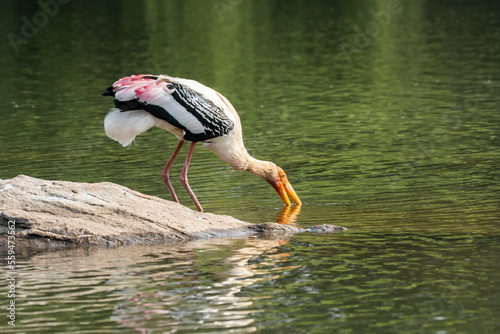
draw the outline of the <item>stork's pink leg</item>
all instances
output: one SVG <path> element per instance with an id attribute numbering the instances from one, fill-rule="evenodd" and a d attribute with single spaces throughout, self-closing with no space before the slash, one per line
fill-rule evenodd
<path id="1" fill-rule="evenodd" d="M 175 202 L 179 203 L 178 199 L 172 186 L 169 179 L 169 171 L 176 157 L 184 143 L 184 140 L 180 140 L 177 146 L 172 155 L 168 161 L 166 165 L 162 171 L 161 175 L 172 197 Z"/>
<path id="2" fill-rule="evenodd" d="M 189 194 L 199 211 L 202 212 L 203 210 L 193 191 L 191 189 L 188 183 L 187 174 L 192 155 L 193 155 L 194 150 L 196 143 L 197 142 L 192 142 L 185 162 L 182 172 L 180 176 L 180 180 Z"/>

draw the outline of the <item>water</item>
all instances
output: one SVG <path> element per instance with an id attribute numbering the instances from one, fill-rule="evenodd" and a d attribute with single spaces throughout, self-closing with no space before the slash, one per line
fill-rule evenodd
<path id="1" fill-rule="evenodd" d="M 29 250 L 18 253 L 17 321 L 15 330 L 1 320 L 2 332 L 163 333 L 257 332 L 262 333 L 494 333 L 500 331 L 499 263 L 500 137 L 499 88 L 500 4 L 487 1 L 438 3 L 430 1 L 402 1 L 389 17 L 384 15 L 388 1 L 362 1 L 344 2 L 195 0 L 191 1 L 125 1 L 91 2 L 73 1 L 64 5 L 15 51 L 7 36 L 0 45 L 1 92 L 0 179 L 10 178 L 22 173 L 39 178 L 89 182 L 111 181 L 145 193 L 170 199 L 159 173 L 176 145 L 175 137 L 156 128 L 138 137 L 134 146 L 125 149 L 104 135 L 102 121 L 112 102 L 99 94 L 120 76 L 142 73 L 163 73 L 196 79 L 222 92 L 236 107 L 243 123 L 245 143 L 250 153 L 260 159 L 269 159 L 283 167 L 304 204 L 294 215 L 295 223 L 303 227 L 324 223 L 337 224 L 350 229 L 335 235 L 300 234 L 288 240 L 237 239 L 206 241 L 175 245 L 138 245 L 113 249 L 80 248 L 54 251 Z M 249 174 L 234 171 L 200 146 L 195 152 L 189 175 L 190 183 L 206 211 L 230 215 L 251 222 L 279 221 L 282 214 L 281 201 L 267 183 Z M 23 17 L 29 20 L 41 9 L 37 3 L 2 1 L 1 36 L 12 32 L 22 37 Z M 173 183 L 182 204 L 195 208 L 177 180 Z M 182 151 L 172 171 L 179 174 L 186 152 Z M 7 306 L 6 285 L 0 285 L 0 303 Z M 380 13 L 378 27 L 372 13 Z"/>

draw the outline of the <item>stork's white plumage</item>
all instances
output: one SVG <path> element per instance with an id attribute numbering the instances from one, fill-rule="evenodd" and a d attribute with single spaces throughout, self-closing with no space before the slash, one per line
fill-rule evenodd
<path id="1" fill-rule="evenodd" d="M 249 155 L 244 145 L 240 120 L 234 108 L 226 98 L 214 90 L 196 81 L 162 75 L 135 75 L 118 80 L 102 94 L 116 97 L 115 106 L 107 115 L 104 122 L 106 134 L 124 146 L 130 145 L 136 136 L 155 126 L 165 129 L 178 137 L 179 143 L 162 172 L 162 176 L 175 202 L 179 202 L 169 179 L 169 171 L 185 140 L 192 141 L 180 179 L 200 212 L 202 208 L 187 181 L 187 172 L 196 143 L 201 142 L 222 160 L 237 170 L 245 170 L 266 180 L 274 187 L 286 205 L 291 206 L 288 194 L 298 206 L 301 202 L 288 180 L 283 170 L 272 162 L 257 160 Z"/>

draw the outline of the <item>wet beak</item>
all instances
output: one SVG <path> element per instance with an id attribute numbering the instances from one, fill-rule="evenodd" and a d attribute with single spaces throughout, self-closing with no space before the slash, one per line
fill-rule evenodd
<path id="1" fill-rule="evenodd" d="M 302 203 L 291 185 L 288 181 L 289 180 L 278 180 L 274 182 L 270 182 L 270 183 L 276 190 L 285 204 L 287 206 L 291 206 L 291 203 L 288 197 L 289 196 L 299 207 Z"/>

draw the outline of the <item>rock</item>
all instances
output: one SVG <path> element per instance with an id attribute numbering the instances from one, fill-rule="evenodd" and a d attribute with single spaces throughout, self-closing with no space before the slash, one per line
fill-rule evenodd
<path id="1" fill-rule="evenodd" d="M 323 225 L 318 225 L 310 227 L 311 228 L 306 229 L 306 231 L 316 233 L 335 233 L 347 230 L 347 228 L 339 226 L 326 224 L 321 224 Z"/>
<path id="2" fill-rule="evenodd" d="M 80 183 L 64 181 L 49 181 L 22 175 L 7 180 L 0 180 L 0 229 L 5 232 L 15 224 L 16 246 L 39 246 L 73 244 L 116 245 L 143 242 L 183 241 L 203 238 L 240 236 L 253 234 L 284 235 L 305 231 L 288 225 L 272 223 L 262 224 L 251 224 L 236 219 L 232 217 L 194 211 L 177 203 L 146 195 L 113 183 Z M 8 234 L 3 232 L 0 237 L 0 244 L 6 246 Z"/>

